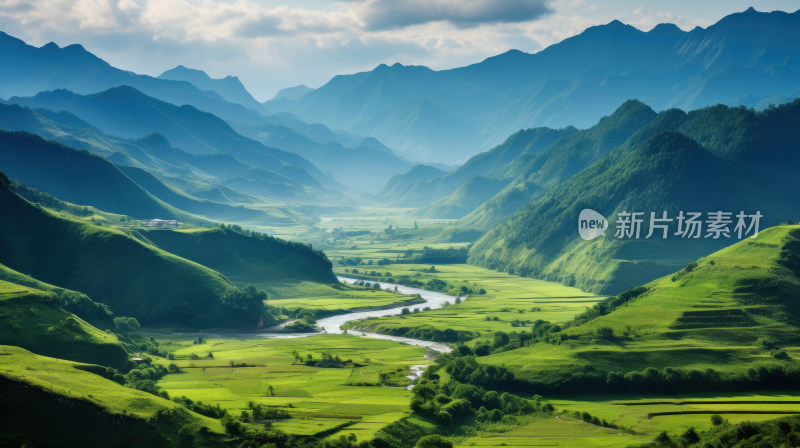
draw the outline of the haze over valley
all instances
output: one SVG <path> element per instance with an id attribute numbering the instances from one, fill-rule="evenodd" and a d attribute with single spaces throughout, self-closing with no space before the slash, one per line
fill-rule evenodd
<path id="1" fill-rule="evenodd" d="M 407 2 L 362 1 L 284 5 L 251 2 L 154 2 L 139 0 L 99 6 L 0 4 L 0 410 L 0 446 L 368 448 L 525 447 L 788 447 L 800 444 L 800 209 L 795 198 L 800 157 L 800 11 L 726 6 L 655 3 L 659 15 L 618 2 Z M 284 83 L 287 75 L 310 76 L 289 50 L 313 52 L 321 71 L 353 67 L 312 86 Z M 275 72 L 255 83 L 252 68 L 272 57 Z M 153 76 L 151 66 L 171 53 L 173 67 Z M 68 31 L 53 19 L 57 13 L 76 26 Z M 376 53 L 386 62 L 364 69 Z M 222 60 L 232 72 L 217 77 Z M 130 70 L 136 56 L 144 71 Z"/>

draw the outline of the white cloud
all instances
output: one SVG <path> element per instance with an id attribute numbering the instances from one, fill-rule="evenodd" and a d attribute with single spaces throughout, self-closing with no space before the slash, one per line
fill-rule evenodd
<path id="1" fill-rule="evenodd" d="M 368 0 L 355 6 L 367 29 L 392 29 L 440 21 L 448 22 L 460 27 L 500 23 L 516 23 L 534 20 L 551 12 L 546 0 L 506 0 L 502 1 L 490 0 Z"/>
<path id="2" fill-rule="evenodd" d="M 42 45 L 50 41 L 63 45 L 78 43 L 119 68 L 155 75 L 178 64 L 205 70 L 213 76 L 238 75 L 257 98 L 265 99 L 281 88 L 297 84 L 320 85 L 336 74 L 368 70 L 382 63 L 427 65 L 436 69 L 466 65 L 513 48 L 532 52 L 576 34 L 589 26 L 607 23 L 616 18 L 645 30 L 663 21 L 674 21 L 684 29 L 712 23 L 739 6 L 712 7 L 703 2 L 703 15 L 697 16 L 687 12 L 698 10 L 696 0 L 678 0 L 662 3 L 648 2 L 645 8 L 631 0 L 381 0 L 0 0 L 0 29 L 35 45 Z"/>
<path id="3" fill-rule="evenodd" d="M 156 75 L 178 63 L 208 71 L 212 76 L 239 75 L 257 97 L 266 98 L 280 88 L 299 83 L 319 85 L 337 74 L 371 69 L 381 63 L 426 64 L 438 69 L 467 64 L 515 46 L 530 50 L 540 47 L 527 36 L 501 29 L 500 23 L 512 22 L 515 27 L 548 12 L 545 0 L 510 0 L 499 2 L 488 0 L 414 0 L 391 2 L 372 0 L 293 2 L 277 0 L 42 0 L 34 3 L 22 0 L 0 0 L 0 29 L 38 46 L 54 40 L 61 45 L 78 43 L 120 68 Z M 389 15 L 402 14 L 402 21 L 389 24 Z M 424 14 L 413 17 L 414 10 L 424 6 Z M 382 17 L 379 8 L 387 9 Z"/>

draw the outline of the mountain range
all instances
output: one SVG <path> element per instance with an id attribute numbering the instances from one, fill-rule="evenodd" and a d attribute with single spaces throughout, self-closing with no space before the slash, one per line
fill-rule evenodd
<path id="1" fill-rule="evenodd" d="M 325 169 L 328 175 L 362 192 L 376 191 L 391 176 L 407 169 L 413 165 L 374 139 L 359 137 L 346 132 L 334 132 L 323 125 L 306 123 L 288 113 L 272 114 L 268 108 L 254 99 L 237 78 L 231 76 L 215 80 L 202 71 L 178 66 L 154 77 L 117 69 L 77 44 L 61 48 L 53 42 L 36 48 L 5 33 L 0 33 L 0 56 L 5 62 L 0 69 L 0 98 L 33 97 L 48 91 L 48 101 L 66 101 L 64 90 L 81 97 L 105 93 L 104 99 L 117 106 L 124 106 L 126 101 L 133 101 L 129 105 L 141 114 L 142 96 L 178 107 L 183 115 L 198 120 L 195 126 L 209 125 L 206 115 L 212 114 L 217 119 L 208 132 L 217 132 L 222 123 L 232 129 L 220 131 L 226 134 L 236 133 L 249 140 L 258 140 L 262 145 L 277 146 L 285 152 L 295 152 L 312 158 L 316 164 L 330 163 Z M 117 123 L 114 130 L 117 136 L 143 137 L 155 131 L 142 123 L 132 123 L 130 127 L 114 118 L 104 124 Z M 366 167 L 367 176 L 353 176 L 351 168 L 355 163 Z M 190 152 L 202 151 L 203 144 L 192 140 Z M 188 142 L 171 135 L 170 142 L 180 147 Z M 153 110 L 151 118 L 173 113 Z M 139 92 L 141 97 L 135 99 L 130 96 L 133 91 Z M 103 128 L 103 124 L 88 121 L 93 125 Z M 198 111 L 193 115 L 187 111 L 191 108 Z M 304 165 L 295 158 L 293 165 Z M 305 171 L 317 170 L 304 166 Z M 139 115 L 140 121 L 149 115 Z M 119 107 L 119 113 L 127 108 Z M 112 91 L 117 97 L 110 98 Z"/>
<path id="2" fill-rule="evenodd" d="M 439 71 L 420 66 L 381 65 L 371 71 L 334 77 L 328 83 L 291 101 L 286 96 L 266 103 L 273 111 L 288 110 L 302 119 L 381 139 L 409 158 L 434 162 L 461 162 L 482 149 L 499 144 L 512 132 L 536 126 L 589 126 L 627 99 L 636 98 L 658 110 L 676 107 L 688 110 L 719 103 L 757 107 L 780 103 L 800 95 L 796 81 L 800 67 L 800 12 L 758 12 L 751 8 L 741 13 L 730 14 L 711 26 L 684 31 L 672 24 L 662 24 L 646 32 L 617 21 L 594 27 L 534 54 L 513 50 L 469 66 Z"/>
<path id="3" fill-rule="evenodd" d="M 520 274 L 555 280 L 595 292 L 616 293 L 676 270 L 690 261 L 730 243 L 727 238 L 685 238 L 671 233 L 667 239 L 657 238 L 621 238 L 612 231 L 592 241 L 582 241 L 577 234 L 578 217 L 582 209 L 594 209 L 615 223 L 623 212 L 666 213 L 674 220 L 681 211 L 706 213 L 717 211 L 732 212 L 731 230 L 736 222 L 734 216 L 740 211 L 762 214 L 761 227 L 774 225 L 800 215 L 800 210 L 794 202 L 786 200 L 786 192 L 793 190 L 800 162 L 796 148 L 800 115 L 800 100 L 759 112 L 742 107 L 715 106 L 688 112 L 672 109 L 660 113 L 595 162 L 526 205 L 489 231 L 470 249 L 469 262 Z"/>
<path id="4" fill-rule="evenodd" d="M 420 207 L 423 215 L 434 218 L 460 218 L 459 227 L 488 230 L 519 208 L 542 195 L 554 186 L 574 175 L 613 148 L 621 144 L 636 131 L 653 120 L 657 113 L 641 102 L 632 100 L 624 103 L 613 112 L 588 129 L 580 130 L 573 127 L 554 129 L 543 127 L 518 131 L 507 138 L 505 142 L 486 152 L 473 156 L 464 164 L 450 172 L 433 174 L 427 177 L 418 178 L 411 172 L 391 180 L 401 186 L 383 189 L 381 197 L 398 205 Z"/>

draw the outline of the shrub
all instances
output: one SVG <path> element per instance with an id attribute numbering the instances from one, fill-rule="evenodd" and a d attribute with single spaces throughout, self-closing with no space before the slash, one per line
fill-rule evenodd
<path id="1" fill-rule="evenodd" d="M 430 435 L 420 438 L 414 448 L 453 448 L 453 444 L 446 439 L 438 435 Z"/>

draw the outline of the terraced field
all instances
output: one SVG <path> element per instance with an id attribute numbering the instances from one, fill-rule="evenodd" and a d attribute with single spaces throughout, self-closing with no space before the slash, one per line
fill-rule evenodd
<path id="1" fill-rule="evenodd" d="M 800 395 L 796 392 L 777 392 L 768 394 L 720 393 L 709 395 L 665 396 L 651 396 L 644 398 L 639 398 L 616 396 L 600 396 L 583 399 L 566 398 L 562 399 L 554 398 L 549 400 L 555 407 L 568 411 L 587 412 L 597 417 L 643 434 L 648 434 L 653 438 L 661 431 L 665 430 L 679 435 L 691 426 L 700 431 L 711 427 L 711 415 L 718 414 L 733 424 L 745 421 L 756 421 L 767 420 L 800 413 Z"/>

